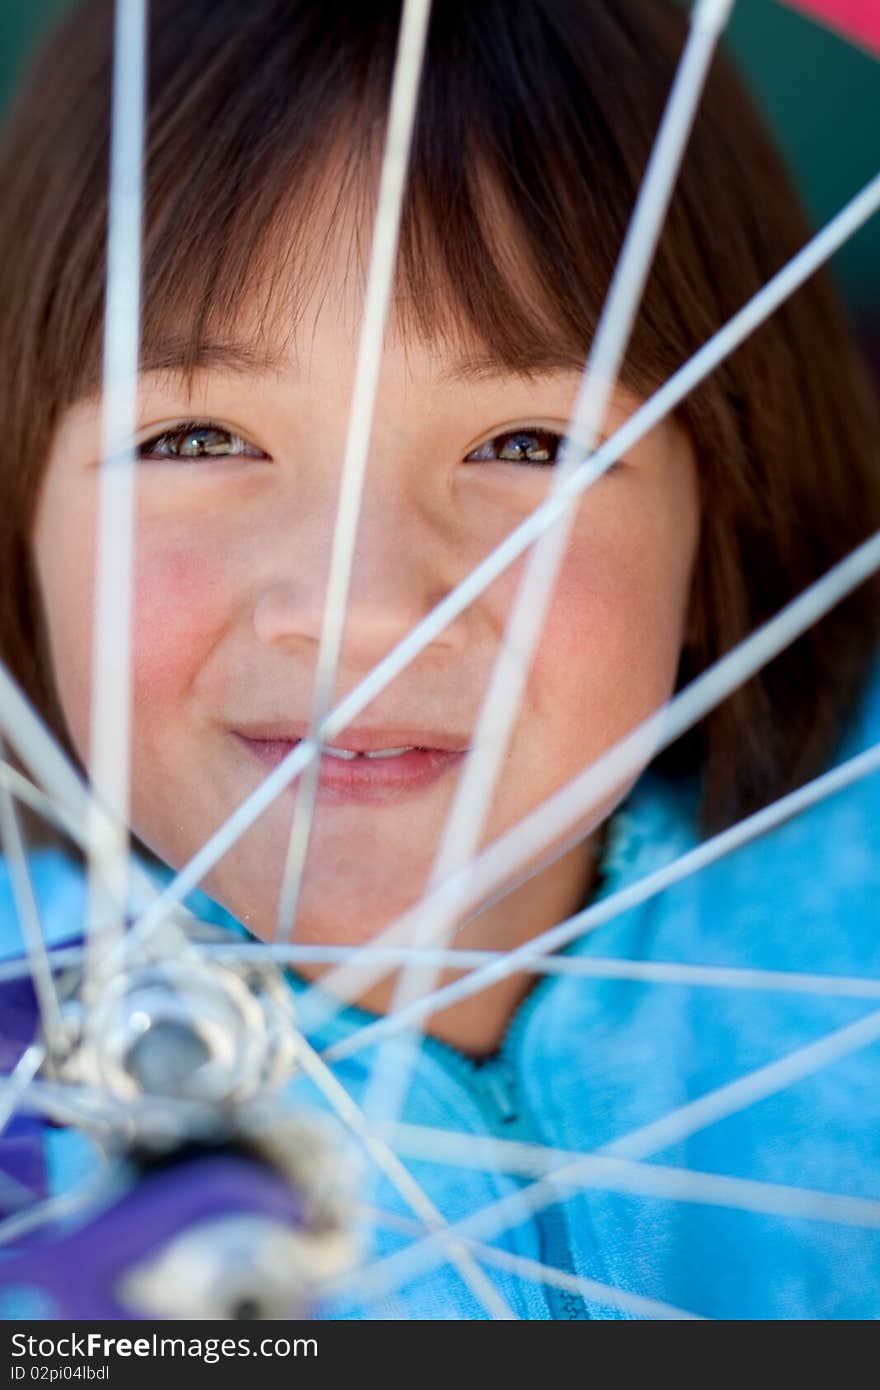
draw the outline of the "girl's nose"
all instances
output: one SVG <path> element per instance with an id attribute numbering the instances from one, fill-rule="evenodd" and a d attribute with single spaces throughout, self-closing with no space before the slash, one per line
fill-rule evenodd
<path id="1" fill-rule="evenodd" d="M 340 666 L 355 676 L 363 675 L 404 637 L 452 586 L 446 575 L 441 543 L 422 519 L 396 502 L 383 502 L 374 498 L 364 504 L 348 580 Z M 313 517 L 309 530 L 312 537 L 320 534 L 320 544 L 309 543 L 301 534 L 288 534 L 278 553 L 279 558 L 257 595 L 253 616 L 256 638 L 266 646 L 304 649 L 320 642 L 330 569 L 333 520 L 332 514 L 318 528 Z M 453 648 L 460 642 L 459 621 L 436 639 L 434 646 Z"/>

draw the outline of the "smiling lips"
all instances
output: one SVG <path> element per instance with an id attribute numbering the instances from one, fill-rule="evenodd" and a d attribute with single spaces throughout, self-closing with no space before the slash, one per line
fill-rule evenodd
<path id="1" fill-rule="evenodd" d="M 341 737 L 338 745 L 327 747 L 321 756 L 319 794 L 324 800 L 358 802 L 386 802 L 422 790 L 459 765 L 466 752 L 465 748 L 427 746 L 422 742 L 404 742 L 400 730 L 393 734 L 349 730 Z M 233 731 L 235 738 L 268 771 L 278 765 L 305 734 L 280 736 L 271 727 Z"/>

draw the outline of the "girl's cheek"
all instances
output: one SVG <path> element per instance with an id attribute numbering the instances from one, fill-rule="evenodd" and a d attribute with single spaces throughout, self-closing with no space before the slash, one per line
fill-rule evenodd
<path id="1" fill-rule="evenodd" d="M 35 530 L 34 552 L 48 636 L 54 682 L 71 739 L 82 760 L 87 761 L 91 675 L 94 545 L 88 518 L 63 505 L 45 508 Z"/>
<path id="2" fill-rule="evenodd" d="M 135 714 L 144 722 L 154 716 L 164 721 L 174 714 L 193 682 L 224 621 L 224 594 L 229 582 L 226 568 L 219 557 L 192 545 L 151 547 L 147 541 L 139 549 L 134 600 L 133 649 Z"/>
<path id="3" fill-rule="evenodd" d="M 604 542 L 595 536 L 588 545 L 575 541 L 564 563 L 536 655 L 529 692 L 531 711 L 554 730 L 560 748 L 581 763 L 615 742 L 670 695 L 678 668 L 686 597 L 679 566 L 662 550 L 621 545 L 616 537 Z"/>
<path id="4" fill-rule="evenodd" d="M 181 703 L 218 625 L 224 584 L 224 566 L 192 547 L 153 546 L 139 536 L 134 581 L 132 638 L 133 696 L 138 738 L 149 737 L 151 721 L 166 725 L 183 708 Z M 87 763 L 90 737 L 94 598 L 95 594 L 93 545 L 69 543 L 54 548 L 47 543 L 38 558 L 44 607 L 46 612 L 55 683 L 72 740 L 83 760 Z"/>

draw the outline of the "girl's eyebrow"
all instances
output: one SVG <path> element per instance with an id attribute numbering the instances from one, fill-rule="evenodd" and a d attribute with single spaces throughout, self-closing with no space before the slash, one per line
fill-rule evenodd
<path id="1" fill-rule="evenodd" d="M 194 343 L 183 336 L 165 336 L 147 341 L 142 347 L 140 366 L 142 372 L 186 372 L 217 369 L 244 375 L 276 373 L 293 359 L 290 348 L 283 349 L 232 339 L 204 339 Z M 583 372 L 584 356 L 564 347 L 536 346 L 514 364 L 505 354 L 486 350 L 460 354 L 438 374 L 441 382 L 453 384 L 500 378 L 520 377 L 527 380 L 549 374 Z"/>
<path id="2" fill-rule="evenodd" d="M 278 371 L 287 358 L 285 353 L 238 340 L 224 339 L 203 339 L 195 343 L 184 337 L 167 336 L 149 340 L 142 345 L 140 359 L 140 372 L 167 372 L 180 373 L 216 369 L 247 375 L 261 374 Z"/>
<path id="3" fill-rule="evenodd" d="M 583 373 L 586 355 L 561 346 L 539 345 L 530 348 L 517 362 L 511 361 L 509 356 L 489 351 L 461 355 L 441 372 L 440 379 L 451 384 L 465 382 L 516 377 L 529 380 L 543 376 L 564 373 Z"/>

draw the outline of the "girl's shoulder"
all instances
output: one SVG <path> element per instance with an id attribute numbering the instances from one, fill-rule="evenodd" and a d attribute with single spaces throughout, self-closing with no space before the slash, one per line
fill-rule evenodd
<path id="1" fill-rule="evenodd" d="M 631 867 L 637 864 L 640 873 L 655 868 L 702 841 L 698 824 L 700 784 L 698 775 L 670 778 L 650 768 L 638 782 L 619 813 L 611 821 L 606 859 L 611 878 L 631 877 Z M 880 812 L 880 776 L 874 775 L 874 761 L 867 756 L 876 750 L 880 761 L 880 650 L 869 666 L 857 699 L 836 746 L 822 777 L 856 759 L 860 759 L 860 773 L 835 793 L 829 780 L 826 790 L 804 814 L 811 826 L 818 827 L 824 815 L 834 816 L 841 800 L 852 809 L 867 813 Z"/>
<path id="2" fill-rule="evenodd" d="M 702 855 L 709 846 L 698 827 L 699 780 L 673 780 L 648 770 L 610 823 L 601 895 L 605 899 L 687 856 L 692 869 L 634 912 L 602 929 L 602 940 L 627 937 L 638 921 L 656 949 L 662 940 L 673 959 L 690 945 L 702 954 L 710 947 L 715 961 L 743 966 L 843 971 L 861 974 L 877 965 L 876 903 L 880 900 L 880 854 L 875 831 L 880 820 L 880 658 L 873 663 L 859 700 L 823 777 L 859 758 L 853 768 L 861 774 L 843 786 L 824 782 L 825 795 L 773 825 L 761 814 L 715 838 L 715 854 Z"/>
<path id="3" fill-rule="evenodd" d="M 880 853 L 875 839 L 880 810 L 880 775 L 865 776 L 798 815 L 700 867 L 690 855 L 702 842 L 695 822 L 695 788 L 647 775 L 615 818 L 603 895 L 607 912 L 571 949 L 583 966 L 543 987 L 518 1041 L 523 1090 L 543 1132 L 567 1150 L 584 1152 L 634 1143 L 640 1154 L 700 1177 L 708 1172 L 796 1193 L 804 1187 L 854 1197 L 875 1196 L 880 1147 L 880 1093 L 876 1085 L 876 1048 L 832 1049 L 877 1006 L 872 996 L 880 970 Z M 634 1275 L 670 1302 L 714 1318 L 876 1318 L 877 1232 L 660 1200 L 632 1195 L 571 1196 L 561 1211 L 570 1229 L 577 1273 L 629 1288 Z M 874 671 L 832 763 L 837 766 L 880 742 L 880 684 Z M 636 901 L 646 878 L 680 860 L 693 870 Z M 663 1117 L 678 1116 L 655 1151 L 640 1142 Z M 787 1058 L 804 1059 L 802 1072 L 784 1073 Z M 821 1040 L 826 1039 L 833 1065 L 822 1065 Z M 589 1246 L 575 1233 L 591 1229 Z M 779 1065 L 779 1085 L 769 1082 Z"/>

